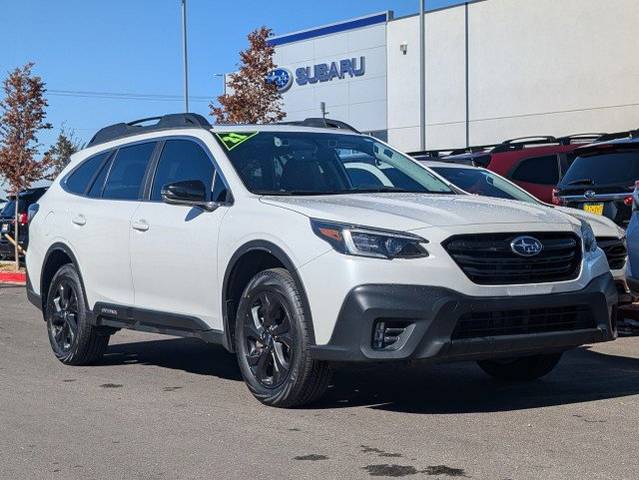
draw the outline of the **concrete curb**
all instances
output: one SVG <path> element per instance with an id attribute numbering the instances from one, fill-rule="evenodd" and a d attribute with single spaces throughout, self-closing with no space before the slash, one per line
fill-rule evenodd
<path id="1" fill-rule="evenodd" d="M 26 285 L 26 274 L 22 272 L 0 272 L 0 284 L 19 284 Z"/>

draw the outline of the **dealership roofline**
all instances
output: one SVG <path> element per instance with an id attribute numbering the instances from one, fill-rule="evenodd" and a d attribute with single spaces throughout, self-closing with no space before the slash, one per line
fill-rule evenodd
<path id="1" fill-rule="evenodd" d="M 445 6 L 426 10 L 426 14 L 428 14 L 451 9 L 462 7 L 473 4 L 488 1 L 486 0 L 466 0 L 466 1 L 455 4 Z M 395 21 L 404 19 L 418 16 L 420 12 L 416 12 L 416 13 L 404 15 L 405 16 L 395 17 L 388 21 Z"/>
<path id="2" fill-rule="evenodd" d="M 277 36 L 269 37 L 268 41 L 272 46 L 276 46 L 314 38 L 345 31 L 388 22 L 393 19 L 393 12 L 389 10 L 385 11 L 320 26 L 309 29 L 301 30 Z"/>

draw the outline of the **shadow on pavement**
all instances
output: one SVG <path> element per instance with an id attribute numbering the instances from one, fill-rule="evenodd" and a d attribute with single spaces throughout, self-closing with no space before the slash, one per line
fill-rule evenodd
<path id="1" fill-rule="evenodd" d="M 473 363 L 463 363 L 439 365 L 392 365 L 340 366 L 326 395 L 309 408 L 340 408 L 362 406 L 391 411 L 430 414 L 446 414 L 507 411 L 576 403 L 639 394 L 639 359 L 598 353 L 583 347 L 565 354 L 556 370 L 543 379 L 528 383 L 508 384 L 496 381 L 487 376 Z M 195 339 L 169 339 L 109 346 L 101 365 L 145 364 L 186 371 L 191 373 L 241 381 L 241 375 L 234 356 L 218 346 L 209 345 Z"/>
<path id="2" fill-rule="evenodd" d="M 185 338 L 171 338 L 164 340 L 156 340 L 152 341 L 110 345 L 107 351 L 99 365 L 112 365 L 135 364 L 154 365 L 166 368 L 182 370 L 191 373 L 233 380 L 242 380 L 240 372 L 234 355 L 227 352 L 220 346 L 207 344 L 197 339 Z"/>
<path id="3" fill-rule="evenodd" d="M 495 381 L 482 372 L 474 363 L 465 363 L 412 368 L 408 371 L 394 370 L 359 372 L 343 372 L 335 377 L 333 388 L 316 407 L 327 408 L 350 405 L 362 405 L 389 411 L 434 414 L 450 414 L 507 411 L 576 403 L 639 394 L 639 359 L 602 354 L 583 347 L 565 354 L 556 370 L 542 379 L 533 382 L 510 384 Z"/>

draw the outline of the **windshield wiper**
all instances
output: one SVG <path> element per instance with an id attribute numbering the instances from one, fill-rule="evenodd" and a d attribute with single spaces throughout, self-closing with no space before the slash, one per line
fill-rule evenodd
<path id="1" fill-rule="evenodd" d="M 594 180 L 590 179 L 576 179 L 578 180 L 574 180 L 567 183 L 567 185 L 578 185 L 583 184 L 588 185 L 592 185 L 594 184 Z"/>

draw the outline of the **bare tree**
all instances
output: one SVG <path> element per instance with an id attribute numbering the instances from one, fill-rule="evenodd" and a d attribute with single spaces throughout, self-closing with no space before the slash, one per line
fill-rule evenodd
<path id="1" fill-rule="evenodd" d="M 47 151 L 45 155 L 51 163 L 51 172 L 49 176 L 52 179 L 58 176 L 69 163 L 70 157 L 78 151 L 83 148 L 82 144 L 79 139 L 76 138 L 73 130 L 67 131 L 63 125 L 60 130 L 55 144 Z"/>
<path id="2" fill-rule="evenodd" d="M 19 193 L 36 181 L 45 177 L 51 162 L 47 155 L 41 160 L 36 159 L 41 145 L 38 141 L 37 134 L 41 129 L 50 129 L 51 125 L 45 121 L 47 102 L 44 96 L 45 84 L 40 77 L 32 74 L 33 63 L 29 63 L 10 72 L 3 82 L 4 98 L 0 103 L 0 172 L 9 184 L 10 190 L 15 196 L 15 251 L 16 271 L 19 267 Z"/>
<path id="3" fill-rule="evenodd" d="M 269 28 L 263 26 L 248 35 L 249 47 L 240 53 L 241 64 L 238 72 L 230 74 L 228 86 L 232 93 L 217 97 L 220 106 L 210 105 L 211 110 L 210 114 L 215 117 L 217 123 L 272 123 L 283 119 L 285 115 L 281 108 L 281 96 L 275 84 L 267 81 L 268 74 L 276 68 L 273 59 L 274 47 L 268 43 L 268 38 L 271 32 Z"/>

